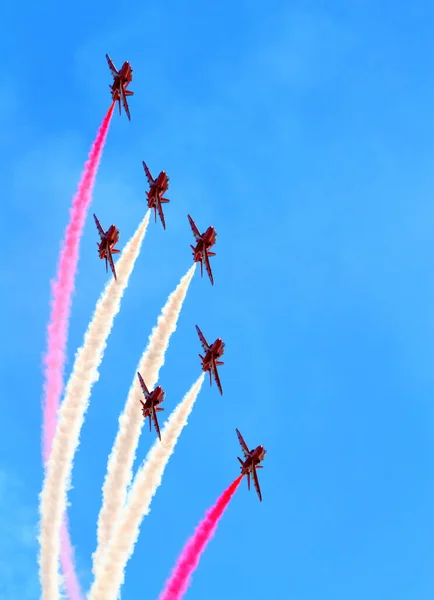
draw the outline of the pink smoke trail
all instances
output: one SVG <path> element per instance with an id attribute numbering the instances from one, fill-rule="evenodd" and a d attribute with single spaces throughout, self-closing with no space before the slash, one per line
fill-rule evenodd
<path id="1" fill-rule="evenodd" d="M 79 244 L 87 213 L 91 200 L 91 194 L 114 107 L 113 103 L 103 121 L 91 150 L 76 194 L 74 198 L 70 212 L 70 221 L 67 227 L 58 265 L 57 278 L 51 282 L 52 292 L 51 313 L 48 328 L 48 345 L 47 352 L 44 358 L 45 366 L 45 381 L 44 388 L 45 396 L 43 426 L 44 431 L 43 444 L 43 451 L 44 463 L 48 460 L 56 426 L 56 416 L 63 385 L 63 376 L 68 323 L 78 259 Z"/>
<path id="2" fill-rule="evenodd" d="M 51 282 L 52 293 L 50 321 L 47 330 L 47 352 L 44 358 L 45 370 L 43 413 L 43 445 L 42 450 L 44 464 L 49 458 L 56 427 L 56 417 L 63 385 L 67 332 L 79 252 L 79 245 L 88 209 L 90 205 L 94 183 L 114 108 L 113 102 L 104 118 L 92 147 L 80 182 L 70 210 L 70 221 L 67 227 L 59 260 L 56 279 Z M 73 552 L 68 529 L 68 522 L 65 514 L 61 532 L 62 547 L 61 552 L 61 562 L 65 580 L 66 591 L 70 600 L 79 600 L 82 596 L 74 565 Z"/>
<path id="3" fill-rule="evenodd" d="M 167 581 L 165 587 L 157 600 L 180 600 L 186 592 L 191 582 L 193 572 L 197 569 L 201 556 L 207 545 L 214 535 L 219 521 L 226 509 L 231 499 L 238 487 L 242 479 L 241 474 L 222 494 L 213 507 L 206 512 L 204 519 L 200 522 L 191 538 L 189 539 L 181 553 L 169 579 Z"/>
<path id="4" fill-rule="evenodd" d="M 75 570 L 74 549 L 71 543 L 67 514 L 65 513 L 60 533 L 61 547 L 60 559 L 64 580 L 65 589 L 69 600 L 82 600 L 82 594 L 79 581 Z"/>

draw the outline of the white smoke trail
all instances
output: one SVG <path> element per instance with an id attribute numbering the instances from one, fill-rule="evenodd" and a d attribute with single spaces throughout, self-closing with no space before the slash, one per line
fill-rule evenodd
<path id="1" fill-rule="evenodd" d="M 97 547 L 93 557 L 93 572 L 96 576 L 115 524 L 119 517 L 126 503 L 127 491 L 132 479 L 135 455 L 144 421 L 140 408 L 140 401 L 142 394 L 136 373 L 140 372 L 149 390 L 153 389 L 158 380 L 159 372 L 164 363 L 166 351 L 172 334 L 176 329 L 180 312 L 196 267 L 196 262 L 189 270 L 169 297 L 149 338 L 148 345 L 136 368 L 124 410 L 119 419 L 119 429 L 108 461 L 107 472 L 103 487 L 103 500 L 98 519 L 97 532 Z"/>
<path id="2" fill-rule="evenodd" d="M 69 487 L 74 455 L 79 444 L 79 438 L 93 383 L 97 381 L 99 376 L 98 370 L 115 317 L 120 309 L 121 300 L 140 250 L 149 221 L 150 211 L 148 211 L 135 233 L 125 247 L 116 265 L 117 281 L 112 277 L 98 300 L 92 320 L 85 335 L 83 345 L 77 352 L 73 370 L 65 391 L 65 396 L 58 413 L 58 421 L 50 458 L 46 466 L 46 473 L 40 498 L 40 554 L 39 559 L 42 590 L 42 600 L 60 600 L 60 577 L 58 567 L 60 548 L 60 530 L 63 516 L 67 506 L 67 492 Z"/>
<path id="3" fill-rule="evenodd" d="M 115 526 L 107 548 L 88 596 L 88 600 L 115 600 L 119 595 L 125 576 L 125 566 L 132 554 L 140 532 L 140 526 L 144 516 L 149 513 L 151 501 L 161 483 L 165 468 L 191 412 L 204 380 L 205 375 L 203 372 L 169 417 L 161 433 L 161 442 L 157 439 L 134 479 L 128 498 L 128 502 Z"/>

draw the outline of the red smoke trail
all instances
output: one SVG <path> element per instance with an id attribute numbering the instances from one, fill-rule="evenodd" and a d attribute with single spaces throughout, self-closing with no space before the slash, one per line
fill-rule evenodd
<path id="1" fill-rule="evenodd" d="M 199 563 L 200 558 L 208 543 L 213 537 L 218 525 L 218 523 L 242 479 L 240 475 L 223 493 L 212 508 L 207 511 L 204 518 L 197 527 L 193 535 L 189 540 L 182 551 L 180 556 L 164 589 L 161 593 L 158 600 L 180 600 L 186 592 L 190 584 L 192 575 Z"/>
<path id="2" fill-rule="evenodd" d="M 63 385 L 67 331 L 79 253 L 79 245 L 88 209 L 91 202 L 93 187 L 114 108 L 114 102 L 104 118 L 88 157 L 81 180 L 70 210 L 70 221 L 67 227 L 59 260 L 56 279 L 51 282 L 52 293 L 51 312 L 47 336 L 47 352 L 44 358 L 45 372 L 43 411 L 43 445 L 42 449 L 44 464 L 49 458 L 56 427 L 56 417 Z M 66 590 L 70 600 L 78 600 L 82 597 L 74 566 L 72 549 L 65 515 L 61 533 L 62 546 L 61 557 L 62 569 L 64 573 Z"/>

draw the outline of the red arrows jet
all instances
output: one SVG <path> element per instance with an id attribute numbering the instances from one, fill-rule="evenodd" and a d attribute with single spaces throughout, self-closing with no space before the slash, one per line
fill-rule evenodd
<path id="1" fill-rule="evenodd" d="M 217 234 L 214 227 L 210 226 L 203 234 L 201 234 L 190 215 L 188 215 L 189 222 L 196 240 L 196 246 L 191 245 L 193 252 L 193 256 L 194 262 L 200 262 L 201 266 L 201 275 L 203 275 L 203 261 L 204 263 L 212 285 L 214 284 L 213 276 L 211 270 L 209 259 L 210 256 L 215 256 L 215 253 L 210 251 L 210 249 L 216 242 Z"/>
<path id="2" fill-rule="evenodd" d="M 264 459 L 266 452 L 265 448 L 261 445 L 251 450 L 249 450 L 241 434 L 238 429 L 235 429 L 241 446 L 244 457 L 244 461 L 239 457 L 237 457 L 241 465 L 241 475 L 247 475 L 248 487 L 250 491 L 250 476 L 252 476 L 255 488 L 261 502 L 262 498 L 256 469 L 264 468 L 258 464 Z"/>
<path id="3" fill-rule="evenodd" d="M 212 374 L 214 377 L 218 388 L 221 394 L 223 394 L 217 367 L 224 364 L 223 362 L 218 360 L 223 354 L 225 345 L 220 337 L 211 345 L 208 344 L 203 334 L 196 324 L 196 329 L 204 351 L 205 356 L 199 355 L 202 362 L 202 368 L 203 372 L 209 371 L 210 383 L 212 385 Z"/>
<path id="4" fill-rule="evenodd" d="M 122 101 L 125 111 L 129 120 L 130 120 L 130 114 L 127 99 L 128 96 L 134 95 L 135 93 L 126 89 L 132 80 L 133 70 L 128 62 L 124 62 L 120 71 L 117 70 L 107 53 L 106 58 L 114 80 L 113 84 L 109 86 L 111 90 L 112 98 L 114 102 L 118 101 L 119 105 L 119 112 L 121 115 L 121 101 Z"/>
<path id="5" fill-rule="evenodd" d="M 165 397 L 165 393 L 161 387 L 162 386 L 158 386 L 150 393 L 139 372 L 137 373 L 142 390 L 145 397 L 145 404 L 141 399 L 140 401 L 142 405 L 142 413 L 144 418 L 149 417 L 150 432 L 152 428 L 151 417 L 154 422 L 155 429 L 161 442 L 161 436 L 158 422 L 157 413 L 165 410 L 157 405 L 162 403 Z"/>
<path id="6" fill-rule="evenodd" d="M 99 244 L 97 241 L 98 250 L 100 259 L 105 259 L 106 263 L 106 272 L 108 271 L 108 261 L 116 281 L 117 279 L 115 268 L 113 261 L 112 254 L 118 253 L 121 251 L 114 247 L 119 239 L 119 230 L 113 224 L 105 233 L 96 215 L 94 214 L 94 218 L 101 240 Z"/>
<path id="7" fill-rule="evenodd" d="M 157 209 L 164 229 L 166 229 L 165 221 L 162 206 L 163 203 L 170 203 L 169 199 L 163 197 L 164 193 L 168 190 L 169 184 L 169 179 L 165 171 L 161 171 L 157 178 L 154 181 L 149 169 L 144 161 L 142 161 L 143 167 L 150 186 L 150 190 L 146 192 L 148 207 L 154 209 L 155 221 L 156 223 Z"/>

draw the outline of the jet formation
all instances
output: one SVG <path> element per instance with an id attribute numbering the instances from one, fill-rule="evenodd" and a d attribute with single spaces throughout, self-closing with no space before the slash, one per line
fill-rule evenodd
<path id="1" fill-rule="evenodd" d="M 115 281 L 117 278 L 112 255 L 121 251 L 115 248 L 115 246 L 119 239 L 119 231 L 113 223 L 105 233 L 96 215 L 94 214 L 94 218 L 100 238 L 100 243 L 97 242 L 99 257 L 101 259 L 105 259 L 106 263 L 106 273 L 108 270 L 108 264 L 109 262 Z"/>
<path id="2" fill-rule="evenodd" d="M 250 491 L 250 477 L 252 477 L 256 491 L 260 501 L 262 501 L 262 497 L 256 469 L 264 468 L 259 464 L 264 459 L 266 452 L 265 448 L 261 445 L 256 447 L 255 449 L 249 450 L 241 434 L 237 428 L 236 431 L 244 457 L 244 461 L 239 457 L 237 457 L 241 465 L 241 475 L 247 475 L 248 489 Z"/>
<path id="3" fill-rule="evenodd" d="M 218 360 L 223 354 L 224 352 L 225 345 L 221 338 L 217 338 L 211 345 L 209 345 L 199 327 L 196 324 L 196 329 L 204 352 L 204 356 L 199 354 L 202 364 L 203 373 L 209 371 L 210 385 L 212 385 L 212 378 L 213 376 L 221 395 L 223 394 L 222 388 L 218 372 L 217 367 L 223 365 L 224 363 Z"/>
<path id="4" fill-rule="evenodd" d="M 155 223 L 156 221 L 157 211 L 164 229 L 166 229 L 164 214 L 162 208 L 162 203 L 170 203 L 169 199 L 163 197 L 164 193 L 168 190 L 169 184 L 169 179 L 165 171 L 161 171 L 156 179 L 153 178 L 149 169 L 144 160 L 142 161 L 143 167 L 150 186 L 150 190 L 146 192 L 147 196 L 147 201 L 148 207 L 154 209 Z"/>
<path id="5" fill-rule="evenodd" d="M 165 393 L 161 387 L 162 386 L 158 386 L 150 393 L 139 371 L 137 374 L 143 394 L 145 398 L 145 403 L 141 399 L 140 401 L 142 405 L 142 413 L 144 418 L 149 418 L 150 432 L 152 429 L 152 420 L 154 423 L 154 427 L 161 442 L 161 437 L 157 414 L 157 412 L 165 410 L 157 405 L 162 403 L 165 397 Z"/>
<path id="6" fill-rule="evenodd" d="M 202 234 L 189 214 L 188 219 L 195 241 L 195 245 L 190 245 L 194 263 L 200 262 L 202 278 L 204 265 L 210 281 L 214 286 L 214 279 L 209 258 L 216 256 L 215 252 L 211 251 L 217 240 L 217 234 L 213 226 L 209 226 Z M 167 204 L 171 201 L 163 196 L 169 188 L 169 178 L 164 170 L 154 179 L 146 162 L 142 160 L 142 165 L 150 188 L 146 192 L 147 207 L 154 210 L 154 220 L 157 221 L 157 214 L 165 231 L 166 225 L 163 204 Z M 214 380 L 221 395 L 223 394 L 218 368 L 224 364 L 220 359 L 224 353 L 225 345 L 221 338 L 217 338 L 212 344 L 208 343 L 200 329 L 196 324 L 196 329 L 203 352 L 200 356 L 202 372 L 209 372 L 210 386 Z M 119 72 L 107 53 L 106 58 L 113 78 L 113 82 L 110 87 L 113 102 L 118 102 L 120 115 L 122 105 L 129 120 L 131 119 L 127 98 L 135 94 L 127 89 L 132 80 L 133 72 L 129 62 L 124 62 Z M 260 501 L 263 501 L 258 479 L 257 469 L 264 468 L 260 464 L 264 459 L 266 452 L 265 448 L 261 445 L 251 450 L 247 446 L 240 432 L 236 429 L 237 434 L 244 458 L 237 457 L 241 465 L 241 476 L 247 476 L 247 482 L 249 491 L 251 477 Z M 140 399 L 143 418 L 149 418 L 150 432 L 153 425 L 161 442 L 161 435 L 157 413 L 164 410 L 160 405 L 164 401 L 165 393 L 160 385 L 150 392 L 139 371 L 137 375 L 144 400 Z M 112 255 L 121 252 L 115 247 L 119 239 L 119 231 L 114 224 L 105 232 L 94 214 L 95 223 L 101 240 L 97 245 L 100 259 L 105 259 L 107 273 L 109 263 L 115 280 L 117 279 Z"/>
<path id="7" fill-rule="evenodd" d="M 118 101 L 119 107 L 119 114 L 121 114 L 121 102 L 122 102 L 125 112 L 129 120 L 131 120 L 127 97 L 134 95 L 134 92 L 127 90 L 128 85 L 131 83 L 133 75 L 133 71 L 128 61 L 124 63 L 119 71 L 117 70 L 108 54 L 105 55 L 112 75 L 114 80 L 110 87 L 113 102 Z"/>
<path id="8" fill-rule="evenodd" d="M 211 269 L 209 257 L 215 256 L 215 253 L 210 251 L 210 249 L 216 242 L 217 234 L 213 226 L 209 226 L 205 232 L 201 234 L 190 215 L 187 216 L 196 241 L 196 246 L 191 245 L 191 249 L 193 250 L 193 258 L 194 262 L 200 262 L 201 270 L 201 277 L 203 274 L 203 263 L 205 263 L 206 270 L 212 285 L 214 285 L 213 275 Z"/>

